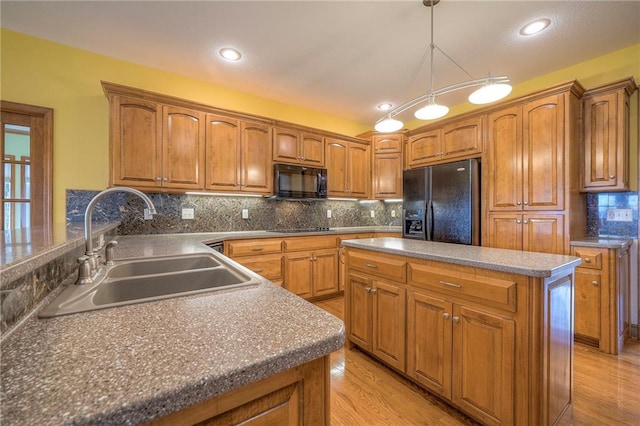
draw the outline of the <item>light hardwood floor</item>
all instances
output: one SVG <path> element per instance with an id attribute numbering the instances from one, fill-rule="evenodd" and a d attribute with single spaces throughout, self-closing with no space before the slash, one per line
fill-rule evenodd
<path id="1" fill-rule="evenodd" d="M 349 350 L 343 347 L 331 355 L 331 426 L 350 425 L 472 425 L 476 423 L 357 349 Z M 640 342 L 632 339 L 619 356 L 614 356 L 601 353 L 585 345 L 575 344 L 574 389 L 574 399 L 571 411 L 564 415 L 560 424 L 564 426 L 575 425 L 640 425 Z M 344 297 L 339 297 L 314 303 L 339 318 L 344 319 Z"/>

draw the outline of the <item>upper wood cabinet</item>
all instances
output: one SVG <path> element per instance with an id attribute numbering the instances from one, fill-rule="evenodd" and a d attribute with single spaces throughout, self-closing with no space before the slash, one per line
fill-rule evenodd
<path id="1" fill-rule="evenodd" d="M 281 162 L 321 167 L 325 167 L 325 157 L 324 138 L 320 135 L 303 132 L 296 130 L 278 127 L 274 129 L 273 138 L 273 160 L 277 162 Z"/>
<path id="2" fill-rule="evenodd" d="M 373 150 L 374 154 L 397 153 L 401 153 L 404 141 L 404 137 L 402 133 L 392 133 L 388 134 L 377 134 L 372 136 Z"/>
<path id="3" fill-rule="evenodd" d="M 172 106 L 164 105 L 149 101 L 121 96 L 112 96 L 111 101 L 111 184 L 122 185 L 151 189 L 156 188 L 201 190 L 204 186 L 205 128 L 204 118 L 205 114 L 199 111 Z"/>
<path id="4" fill-rule="evenodd" d="M 406 146 L 406 164 L 407 168 L 419 167 L 437 163 L 451 161 L 455 159 L 472 158 L 481 155 L 483 151 L 483 127 L 484 115 L 479 115 L 452 122 L 441 127 L 416 134 L 409 137 Z"/>
<path id="5" fill-rule="evenodd" d="M 629 184 L 630 104 L 629 98 L 636 90 L 635 81 L 631 78 L 596 88 L 586 92 L 583 98 L 583 115 L 584 153 L 582 191 L 594 192 L 605 191 L 629 191 Z"/>
<path id="6" fill-rule="evenodd" d="M 371 178 L 371 159 L 370 146 L 366 144 L 327 138 L 326 143 L 327 175 L 328 196 L 339 197 L 368 198 L 370 194 Z"/>
<path id="7" fill-rule="evenodd" d="M 250 122 L 212 114 L 206 114 L 206 156 L 207 172 L 206 189 L 217 191 L 245 192 L 269 194 L 273 191 L 273 180 L 271 156 L 271 127 L 264 124 Z"/>

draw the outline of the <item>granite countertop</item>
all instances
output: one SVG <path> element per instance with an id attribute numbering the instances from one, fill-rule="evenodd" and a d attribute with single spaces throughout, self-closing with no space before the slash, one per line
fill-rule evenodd
<path id="1" fill-rule="evenodd" d="M 571 240 L 570 245 L 573 247 L 588 247 L 601 248 L 622 249 L 629 248 L 633 241 L 632 239 L 619 237 L 606 238 L 598 237 L 586 237 L 578 239 Z"/>
<path id="2" fill-rule="evenodd" d="M 397 238 L 373 238 L 369 239 L 347 240 L 343 241 L 344 246 L 363 249 L 392 254 L 475 267 L 535 277 L 550 277 L 568 268 L 574 268 L 581 263 L 580 257 L 550 254 L 492 248 Z"/>
<path id="3" fill-rule="evenodd" d="M 252 287 L 169 299 L 48 319 L 37 319 L 37 312 L 55 297 L 65 286 L 57 288 L 29 316 L 3 336 L 1 344 L 1 420 L 3 424 L 137 424 L 165 415 L 335 351 L 344 344 L 344 324 L 334 316 L 262 278 L 259 284 Z M 202 244 L 202 234 L 118 237 L 117 258 L 213 251 Z M 253 276 L 257 275 L 238 265 Z M 74 282 L 71 276 L 66 283 Z"/>

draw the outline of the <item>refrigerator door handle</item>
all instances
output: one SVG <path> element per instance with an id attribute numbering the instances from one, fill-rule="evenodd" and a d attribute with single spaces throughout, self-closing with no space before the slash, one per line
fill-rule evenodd
<path id="1" fill-rule="evenodd" d="M 425 225 L 426 241 L 432 241 L 433 237 L 433 229 L 434 224 L 433 209 L 432 200 L 428 200 L 425 212 Z"/>

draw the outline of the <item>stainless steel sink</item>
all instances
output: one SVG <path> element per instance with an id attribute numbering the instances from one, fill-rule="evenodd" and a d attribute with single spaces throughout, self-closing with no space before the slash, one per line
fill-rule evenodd
<path id="1" fill-rule="evenodd" d="M 185 255 L 123 260 L 101 271 L 94 284 L 70 285 L 51 303 L 39 313 L 39 317 L 45 318 L 88 311 L 151 301 L 218 290 L 250 286 L 258 284 L 259 280 L 241 270 L 223 258 L 207 253 Z"/>

